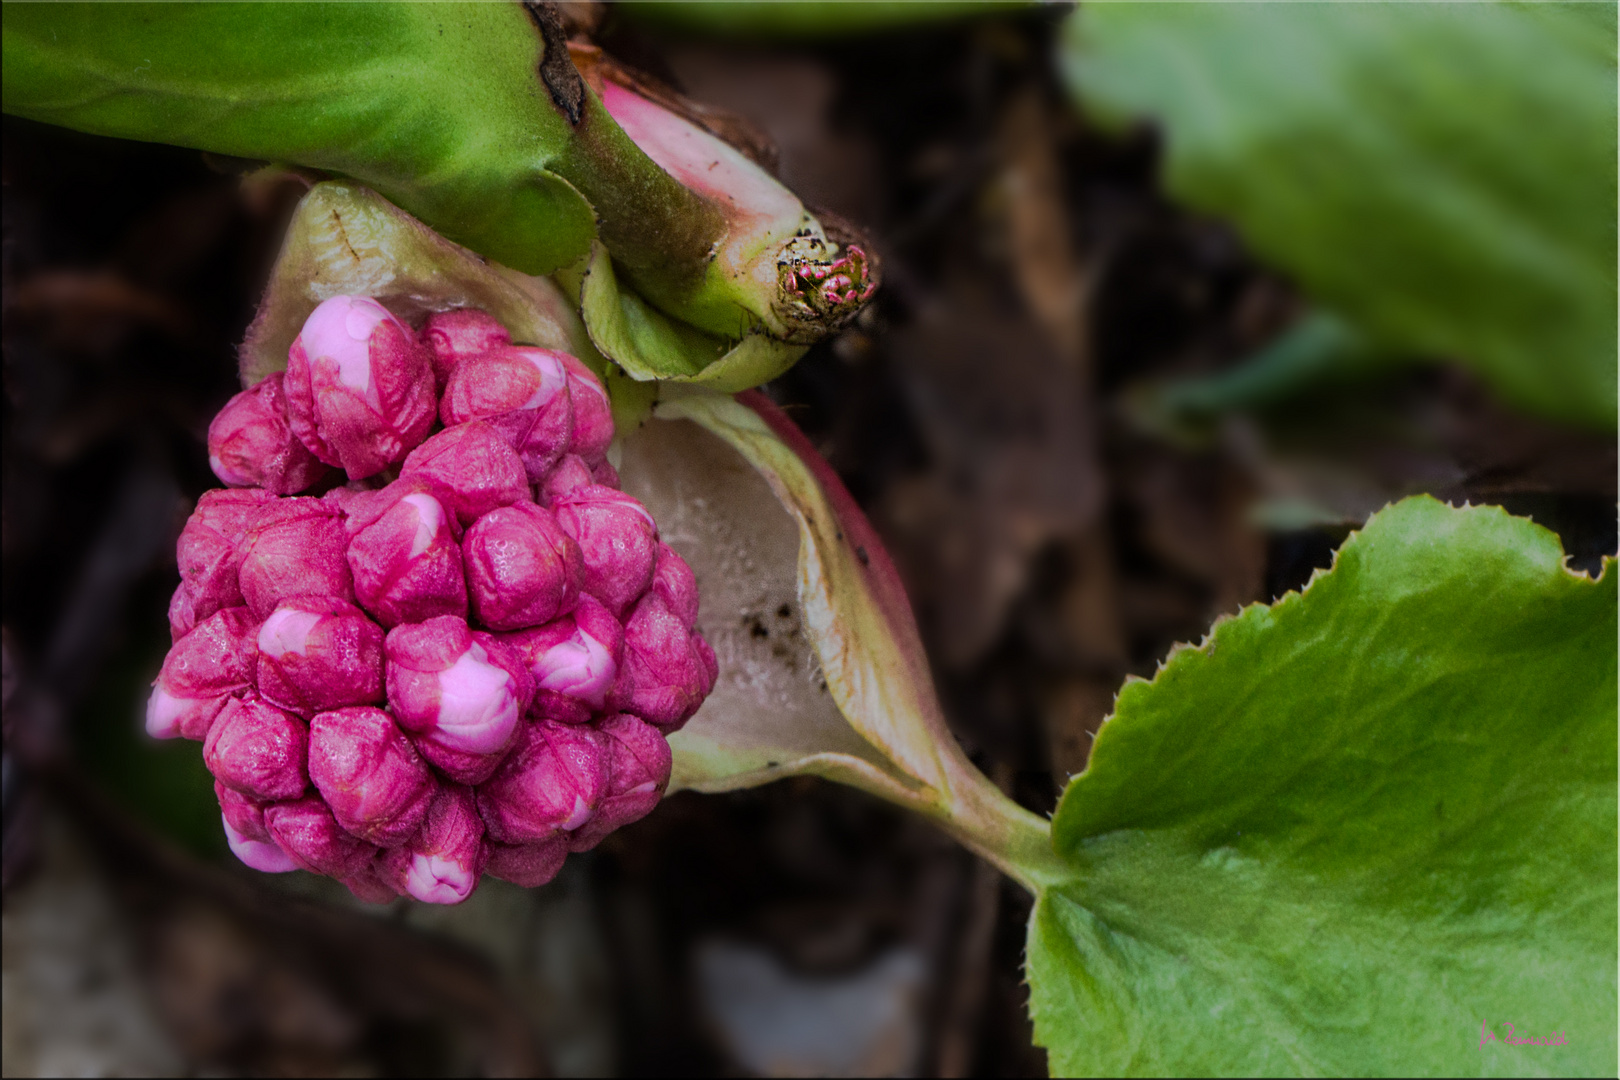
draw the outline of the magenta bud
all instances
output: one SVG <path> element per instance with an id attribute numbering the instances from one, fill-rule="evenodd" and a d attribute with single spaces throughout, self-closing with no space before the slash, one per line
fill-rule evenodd
<path id="1" fill-rule="evenodd" d="M 672 753 L 664 736 L 657 730 L 634 716 L 622 713 L 609 716 L 598 725 L 598 730 L 606 739 L 608 750 L 608 789 L 591 820 L 568 839 L 570 851 L 587 851 L 616 829 L 646 816 L 656 807 L 668 783 L 672 767 Z"/>
<path id="2" fill-rule="evenodd" d="M 459 527 L 423 481 L 401 480 L 376 493 L 372 499 L 351 508 L 348 525 L 353 534 L 346 551 L 357 601 L 385 627 L 421 621 L 442 615 L 466 613 L 467 597 L 459 540 Z"/>
<path id="3" fill-rule="evenodd" d="M 302 794 L 307 786 L 307 729 L 302 721 L 257 697 L 232 698 L 213 722 L 204 745 L 204 762 L 220 783 L 256 801 L 290 800 Z"/>
<path id="4" fill-rule="evenodd" d="M 349 539 L 342 510 L 332 501 L 308 496 L 276 499 L 253 518 L 241 543 L 240 587 L 242 597 L 257 618 L 264 619 L 286 598 L 319 594 L 349 601 L 353 597 L 352 576 L 345 553 Z"/>
<path id="5" fill-rule="evenodd" d="M 476 886 L 488 858 L 484 824 L 477 812 L 475 797 L 471 789 L 461 785 L 444 785 L 438 790 L 416 835 L 404 845 L 386 853 L 382 860 L 397 887 L 419 901 L 441 904 L 455 904 L 464 901 Z"/>
<path id="6" fill-rule="evenodd" d="M 326 474 L 327 469 L 291 431 L 287 417 L 282 373 L 274 373 L 254 386 L 234 396 L 215 417 L 208 430 L 209 461 L 216 477 L 232 487 L 257 487 L 278 495 L 292 495 L 311 486 Z"/>
<path id="7" fill-rule="evenodd" d="M 602 486 L 617 489 L 621 487 L 620 477 L 615 467 L 605 458 L 592 467 L 592 473 L 595 483 Z"/>
<path id="8" fill-rule="evenodd" d="M 542 720 L 521 725 L 514 747 L 489 780 L 478 789 L 479 810 L 493 840 L 508 844 L 527 844 L 578 828 L 587 822 L 606 791 L 607 771 L 605 738 L 590 727 L 560 724 Z"/>
<path id="9" fill-rule="evenodd" d="M 512 344 L 510 334 L 497 320 L 477 309 L 465 308 L 429 314 L 421 332 L 421 338 L 431 352 L 437 389 L 442 392 L 451 374 L 463 359 Z"/>
<path id="10" fill-rule="evenodd" d="M 582 458 L 575 454 L 569 454 L 560 459 L 538 486 L 539 503 L 549 508 L 555 503 L 596 482 L 593 470 Z"/>
<path id="11" fill-rule="evenodd" d="M 518 452 L 530 481 L 538 481 L 569 448 L 573 435 L 573 416 L 565 354 L 530 346 L 510 346 L 463 360 L 449 378 L 439 412 L 446 427 L 474 420 L 485 420 Z"/>
<path id="12" fill-rule="evenodd" d="M 155 681 L 146 714 L 146 733 L 156 738 L 184 737 L 200 741 L 205 738 L 212 723 L 229 698 L 249 690 L 255 679 L 257 626 L 246 606 L 223 609 L 207 618 L 171 648 Z"/>
<path id="13" fill-rule="evenodd" d="M 607 700 L 610 708 L 631 713 L 666 730 L 677 728 L 693 715 L 712 689 L 719 670 L 712 650 L 698 632 L 689 629 L 656 592 L 649 592 L 638 604 L 625 625 L 625 645 L 618 678 Z"/>
<path id="14" fill-rule="evenodd" d="M 372 298 L 337 295 L 323 302 L 312 312 L 290 349 L 285 384 L 290 427 L 319 460 L 345 469 L 351 479 L 367 478 L 398 462 L 426 437 L 432 425 L 436 406 L 431 353 L 408 328 Z"/>
<path id="15" fill-rule="evenodd" d="M 699 604 L 699 594 L 695 577 L 689 565 L 672 549 L 660 541 L 651 591 L 662 599 L 665 605 L 687 629 L 692 629 L 697 619 Z"/>
<path id="16" fill-rule="evenodd" d="M 521 503 L 491 511 L 467 530 L 463 543 L 463 556 L 473 613 L 480 622 L 493 630 L 510 630 L 546 623 L 575 604 L 581 578 L 581 554 L 579 546 L 561 527 L 551 512 L 532 503 Z"/>
<path id="17" fill-rule="evenodd" d="M 259 628 L 257 677 L 259 693 L 282 707 L 305 716 L 346 706 L 371 704 L 383 700 L 383 630 L 350 603 L 321 597 L 294 598 L 275 610 Z"/>
<path id="18" fill-rule="evenodd" d="M 197 623 L 221 609 L 243 604 L 239 583 L 240 551 L 248 525 L 259 511 L 278 501 L 272 494 L 258 489 L 222 490 L 205 491 L 178 538 L 176 553 L 181 582 L 170 605 L 171 634 L 175 642 L 188 633 Z"/>
<path id="19" fill-rule="evenodd" d="M 239 833 L 249 839 L 265 841 L 270 839 L 264 823 L 264 811 L 268 804 L 237 792 L 216 779 L 214 783 L 214 791 L 226 823 Z"/>
<path id="20" fill-rule="evenodd" d="M 582 562 L 581 590 L 597 598 L 618 617 L 650 586 L 656 559 L 657 527 L 648 511 L 632 496 L 611 488 L 593 485 L 576 489 L 555 499 L 552 508 L 559 526 L 578 543 Z"/>
<path id="21" fill-rule="evenodd" d="M 377 708 L 361 706 L 319 713 L 311 722 L 309 738 L 309 776 L 342 827 L 358 837 L 386 848 L 410 839 L 420 825 L 438 785 L 427 766 L 387 712 Z"/>
<path id="22" fill-rule="evenodd" d="M 234 828 L 228 815 L 221 817 L 229 848 L 241 862 L 253 869 L 268 873 L 281 873 L 291 871 L 299 868 L 296 862 L 272 840 L 261 840 L 250 838 Z"/>
<path id="23" fill-rule="evenodd" d="M 377 848 L 356 838 L 340 826 L 327 806 L 318 796 L 311 795 L 291 802 L 281 802 L 266 808 L 264 816 L 266 828 L 271 838 L 301 869 L 347 881 L 369 873 Z"/>
<path id="24" fill-rule="evenodd" d="M 441 502 L 456 515 L 458 521 L 464 528 L 498 507 L 532 500 L 523 462 L 508 442 L 492 426 L 482 421 L 472 421 L 447 428 L 429 438 L 406 457 L 400 478 L 420 480 L 432 485 Z"/>
<path id="25" fill-rule="evenodd" d="M 623 629 L 602 604 L 588 595 L 581 595 L 575 610 L 544 625 L 511 633 L 504 638 L 518 653 L 535 683 L 537 690 L 574 699 L 591 709 L 600 710 L 616 678 L 623 645 Z M 590 718 L 588 712 L 578 718 L 553 714 L 555 719 L 572 719 L 579 723 Z"/>
<path id="26" fill-rule="evenodd" d="M 566 353 L 561 353 L 568 375 L 568 383 L 573 416 L 573 431 L 568 450 L 591 464 L 602 462 L 614 436 L 614 425 L 608 395 L 597 375 L 578 359 Z"/>
<path id="27" fill-rule="evenodd" d="M 428 761 L 459 783 L 480 783 L 491 774 L 510 745 L 520 719 L 532 696 L 532 682 L 515 652 L 489 635 L 471 632 L 462 618 L 445 615 L 417 625 L 400 626 L 389 632 L 386 641 L 388 699 L 401 726 L 415 735 L 417 748 Z"/>
<path id="28" fill-rule="evenodd" d="M 524 888 L 540 887 L 551 881 L 561 868 L 568 854 L 567 840 L 563 834 L 556 834 L 544 840 L 529 844 L 513 845 L 490 843 L 486 873 Z"/>

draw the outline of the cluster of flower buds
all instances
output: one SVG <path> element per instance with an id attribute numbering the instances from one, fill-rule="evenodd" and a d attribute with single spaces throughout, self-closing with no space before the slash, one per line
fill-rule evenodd
<path id="1" fill-rule="evenodd" d="M 715 654 L 694 627 L 698 598 L 692 570 L 661 540 L 649 512 L 622 491 L 606 455 L 614 430 L 606 392 L 592 371 L 568 354 L 513 344 L 506 329 L 483 312 L 465 308 L 431 315 L 418 334 L 370 297 L 335 296 L 314 310 L 290 350 L 288 369 L 233 397 L 209 428 L 210 461 L 227 488 L 205 493 L 177 543 L 181 582 L 169 610 L 174 644 L 155 683 L 145 721 L 150 735 L 201 740 L 232 850 L 249 866 L 273 872 L 298 868 L 336 877 L 363 899 L 381 901 L 399 893 L 437 904 L 465 900 L 484 872 L 528 887 L 549 881 L 566 857 L 652 810 L 668 781 L 672 760 L 665 736 L 687 721 L 714 686 Z"/>

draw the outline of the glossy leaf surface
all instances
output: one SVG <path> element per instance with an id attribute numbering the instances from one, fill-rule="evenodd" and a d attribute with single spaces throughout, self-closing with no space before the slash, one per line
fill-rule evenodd
<path id="1" fill-rule="evenodd" d="M 1176 652 L 1151 682 L 1129 682 L 1099 735 L 1088 770 L 1069 784 L 1054 820 L 1053 840 L 1073 879 L 1040 895 L 1029 931 L 1028 971 L 1036 1029 L 1056 1074 L 1612 1075 L 1616 1062 L 1616 576 L 1612 564 L 1598 582 L 1565 570 L 1557 536 L 1495 508 L 1453 509 L 1421 496 L 1376 514 L 1307 590 L 1219 623 L 1202 646 Z M 1521 1037 L 1563 1035 L 1567 1046 L 1504 1045 L 1505 1023 Z M 1481 1046 L 1482 1024 L 1499 1039 Z"/>
<path id="2" fill-rule="evenodd" d="M 1098 4 L 1079 9 L 1065 27 L 1063 67 L 1083 107 L 1112 124 L 1145 117 L 1164 127 L 1166 183 L 1177 198 L 1231 221 L 1258 254 L 1294 276 L 1317 300 L 1388 344 L 1425 357 L 1467 362 L 1508 399 L 1547 415 L 1595 427 L 1614 427 L 1616 404 L 1616 93 L 1614 4 Z"/>

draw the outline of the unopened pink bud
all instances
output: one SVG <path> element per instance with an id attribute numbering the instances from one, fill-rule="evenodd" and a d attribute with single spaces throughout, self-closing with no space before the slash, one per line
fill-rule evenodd
<path id="1" fill-rule="evenodd" d="M 459 904 L 470 895 L 484 869 L 488 856 L 484 824 L 477 812 L 474 794 L 470 788 L 460 785 L 444 785 L 437 792 L 417 834 L 404 845 L 384 855 L 383 861 L 400 890 L 422 902 L 442 904 Z"/>
<path id="2" fill-rule="evenodd" d="M 625 647 L 617 681 L 607 700 L 609 707 L 631 713 L 666 730 L 677 728 L 693 715 L 712 689 L 719 670 L 712 650 L 699 633 L 688 628 L 656 592 L 649 592 L 638 604 L 625 625 Z"/>
<path id="3" fill-rule="evenodd" d="M 584 851 L 593 847 L 614 830 L 646 816 L 656 807 L 668 782 L 672 767 L 672 753 L 663 734 L 634 716 L 622 713 L 609 716 L 597 728 L 606 738 L 608 749 L 608 788 L 591 821 L 571 835 L 569 845 L 571 851 Z"/>
<path id="4" fill-rule="evenodd" d="M 463 360 L 449 378 L 440 407 L 440 416 L 447 427 L 473 420 L 485 420 L 512 445 L 522 459 L 530 481 L 539 481 L 570 445 L 573 435 L 573 411 L 568 389 L 568 371 L 561 353 L 529 346 L 510 346 Z"/>
<path id="5" fill-rule="evenodd" d="M 290 427 L 319 460 L 345 469 L 351 479 L 367 478 L 402 460 L 430 431 L 436 409 L 431 353 L 409 329 L 372 298 L 337 296 L 323 302 L 312 312 L 290 350 L 285 385 Z"/>
<path id="6" fill-rule="evenodd" d="M 621 480 L 619 474 L 614 466 L 605 459 L 606 458 L 592 466 L 592 473 L 595 483 L 602 486 L 617 489 L 621 487 Z"/>
<path id="7" fill-rule="evenodd" d="M 451 374 L 463 359 L 512 344 L 510 334 L 497 320 L 477 309 L 465 308 L 435 313 L 428 316 L 421 332 L 422 339 L 432 353 L 437 388 L 442 392 Z"/>
<path id="8" fill-rule="evenodd" d="M 490 779 L 478 789 L 479 810 L 493 840 L 508 844 L 527 844 L 578 828 L 587 822 L 606 791 L 607 771 L 605 738 L 588 726 L 565 725 L 542 720 L 522 724 L 514 747 Z"/>
<path id="9" fill-rule="evenodd" d="M 234 396 L 214 418 L 207 433 L 211 468 L 221 481 L 234 487 L 257 487 L 278 495 L 289 495 L 304 490 L 322 478 L 328 470 L 291 431 L 287 417 L 282 373 L 274 373 L 249 389 Z"/>
<path id="10" fill-rule="evenodd" d="M 147 706 L 146 733 L 156 738 L 183 737 L 201 741 L 229 698 L 249 690 L 255 679 L 257 626 L 246 606 L 223 609 L 209 617 L 173 646 L 163 663 Z"/>
<path id="11" fill-rule="evenodd" d="M 240 594 L 257 618 L 264 619 L 285 599 L 307 595 L 321 595 L 349 601 L 353 597 L 352 576 L 345 553 L 349 539 L 342 510 L 328 500 L 309 497 L 275 499 L 253 518 L 241 543 Z"/>
<path id="12" fill-rule="evenodd" d="M 576 489 L 555 499 L 552 506 L 558 525 L 579 544 L 583 568 L 580 589 L 598 599 L 618 617 L 650 586 L 656 559 L 657 529 L 651 515 L 635 498 L 620 491 L 596 485 Z"/>
<path id="13" fill-rule="evenodd" d="M 614 426 L 609 398 L 599 378 L 583 362 L 564 352 L 562 358 L 568 371 L 568 382 L 573 415 L 573 433 L 568 450 L 593 465 L 603 461 L 614 436 Z"/>
<path id="14" fill-rule="evenodd" d="M 584 722 L 590 719 L 590 710 L 600 710 L 616 679 L 623 643 L 623 629 L 606 608 L 592 597 L 582 594 L 574 611 L 544 625 L 507 634 L 504 639 L 517 650 L 541 694 L 560 695 L 587 707 L 583 710 L 557 712 L 542 706 L 541 713 L 562 721 Z"/>
<path id="15" fill-rule="evenodd" d="M 564 863 L 569 852 L 565 834 L 556 834 L 543 840 L 528 844 L 516 845 L 490 843 L 486 871 L 493 876 L 525 888 L 535 888 L 546 884 L 554 878 Z"/>
<path id="16" fill-rule="evenodd" d="M 509 630 L 545 623 L 572 607 L 577 597 L 581 575 L 581 548 L 566 534 L 550 511 L 531 503 L 521 503 L 491 511 L 468 529 L 463 542 L 463 555 L 473 614 L 485 625 L 494 630 Z"/>
<path id="17" fill-rule="evenodd" d="M 532 500 L 524 464 L 508 441 L 486 422 L 472 421 L 447 428 L 429 438 L 406 457 L 400 478 L 420 480 L 432 485 L 441 502 L 456 515 L 458 521 L 464 528 L 498 507 Z"/>
<path id="18" fill-rule="evenodd" d="M 373 704 L 383 700 L 383 631 L 354 605 L 324 597 L 303 597 L 290 600 L 273 611 L 260 627 L 258 635 L 258 690 L 270 701 L 304 716 L 347 706 Z"/>
<path id="19" fill-rule="evenodd" d="M 311 795 L 294 801 L 278 803 L 267 808 L 264 815 L 265 826 L 272 839 L 302 869 L 342 880 L 355 878 L 368 872 L 378 849 L 350 834 L 339 825 L 328 807 L 318 796 Z"/>
<path id="20" fill-rule="evenodd" d="M 467 599 L 457 524 L 423 481 L 401 479 L 378 493 L 363 509 L 352 509 L 347 523 L 353 534 L 346 551 L 358 603 L 385 627 L 421 621 L 442 615 L 466 613 Z"/>
<path id="21" fill-rule="evenodd" d="M 537 487 L 538 502 L 549 508 L 558 501 L 567 497 L 579 490 L 595 483 L 594 472 L 579 455 L 569 454 L 560 459 Z"/>
<path id="22" fill-rule="evenodd" d="M 388 699 L 401 726 L 415 734 L 418 751 L 445 774 L 462 783 L 480 783 L 489 776 L 511 744 L 519 721 L 532 696 L 532 681 L 514 652 L 488 635 L 471 633 L 463 619 L 444 615 L 421 624 L 396 627 L 386 638 Z"/>
<path id="23" fill-rule="evenodd" d="M 657 559 L 651 591 L 659 596 L 671 613 L 675 615 L 688 630 L 696 623 L 699 605 L 699 595 L 695 576 L 690 567 L 680 555 L 663 543 L 659 543 Z"/>
<path id="24" fill-rule="evenodd" d="M 370 707 L 350 707 L 317 714 L 311 722 L 309 740 L 309 776 L 342 827 L 358 837 L 386 848 L 409 840 L 420 825 L 438 785 L 427 766 L 386 711 Z"/>
<path id="25" fill-rule="evenodd" d="M 256 489 L 219 489 L 203 493 L 177 541 L 177 559 L 181 580 L 170 606 L 171 635 L 176 642 L 199 622 L 222 609 L 243 604 L 239 581 L 241 548 L 248 525 L 261 509 L 278 501 L 271 493 Z"/>
<path id="26" fill-rule="evenodd" d="M 212 775 L 226 786 L 256 801 L 290 800 L 302 794 L 307 786 L 307 731 L 302 721 L 257 697 L 231 698 L 212 725 L 204 745 L 204 760 Z"/>

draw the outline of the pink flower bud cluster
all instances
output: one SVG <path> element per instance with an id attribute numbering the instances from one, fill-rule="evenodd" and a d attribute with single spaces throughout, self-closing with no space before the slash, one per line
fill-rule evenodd
<path id="1" fill-rule="evenodd" d="M 370 298 L 337 296 L 319 305 L 290 349 L 288 369 L 235 396 L 209 428 L 210 462 L 228 488 L 205 493 L 178 540 L 181 582 L 169 609 L 174 644 L 154 685 L 146 720 L 150 735 L 202 741 L 231 848 L 247 865 L 272 873 L 298 868 L 335 877 L 367 901 L 403 894 L 436 904 L 464 901 L 485 872 L 528 887 L 548 882 L 568 856 L 654 808 L 671 775 L 667 737 L 694 713 L 715 684 L 716 657 L 696 629 L 697 582 L 605 459 L 614 430 L 606 392 L 592 371 L 568 354 L 513 344 L 505 328 L 471 308 L 432 315 L 418 334 Z"/>

